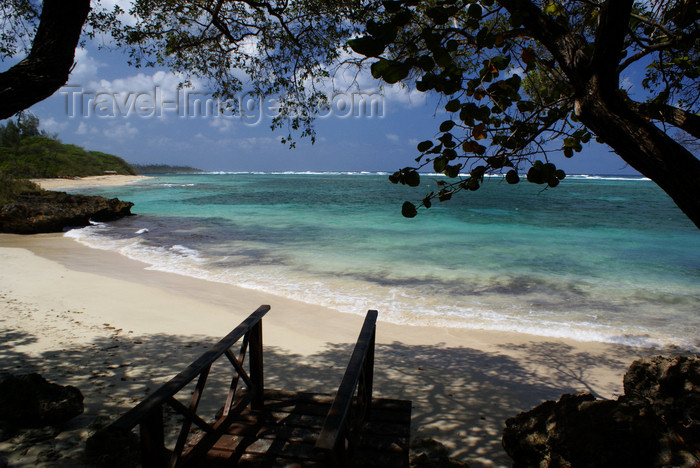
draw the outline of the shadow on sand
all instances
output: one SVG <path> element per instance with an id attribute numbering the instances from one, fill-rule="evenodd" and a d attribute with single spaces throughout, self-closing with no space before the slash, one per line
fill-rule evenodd
<path id="1" fill-rule="evenodd" d="M 650 355 L 655 353 L 610 346 L 609 352 L 602 354 L 576 353 L 571 346 L 556 342 L 501 346 L 509 355 L 466 348 L 448 347 L 439 343 L 432 346 L 410 346 L 398 342 L 377 345 L 375 363 L 375 391 L 378 396 L 413 400 L 412 437 L 433 437 L 445 443 L 452 451 L 452 455 L 474 466 L 511 466 L 510 460 L 502 449 L 500 439 L 505 420 L 548 399 L 557 399 L 563 392 L 595 391 L 598 382 L 592 380 L 590 369 L 603 367 L 618 373 L 621 377 L 628 364 L 642 353 Z M 182 369 L 218 340 L 210 337 L 159 335 L 138 336 L 110 328 L 108 337 L 98 339 L 87 345 L 33 355 L 17 350 L 36 341 L 37 337 L 13 331 L 0 331 L 0 373 L 39 372 L 52 382 L 77 386 L 85 395 L 85 413 L 71 421 L 56 438 L 30 444 L 19 435 L 0 444 L 0 457 L 8 458 L 12 466 L 33 465 L 49 451 L 54 458 L 49 466 L 78 466 L 90 426 L 96 419 L 104 421 L 116 418 Z M 266 345 L 264 351 L 265 387 L 296 391 L 334 392 L 350 357 L 353 343 L 332 344 L 321 352 L 307 356 L 291 354 L 278 347 Z M 212 414 L 223 403 L 230 377 L 230 365 L 220 359 L 213 367 L 202 404 L 202 415 Z M 190 394 L 180 392 L 180 399 L 184 401 Z"/>

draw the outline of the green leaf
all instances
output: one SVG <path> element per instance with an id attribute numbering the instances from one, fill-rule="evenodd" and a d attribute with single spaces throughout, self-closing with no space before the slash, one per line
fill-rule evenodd
<path id="1" fill-rule="evenodd" d="M 418 67 L 422 70 L 426 72 L 430 71 L 435 68 L 435 63 L 433 59 L 428 55 L 424 55 L 420 57 L 419 57 L 416 63 Z"/>
<path id="2" fill-rule="evenodd" d="M 481 19 L 482 15 L 482 8 L 476 3 L 474 3 L 470 5 L 470 6 L 467 13 L 469 17 L 476 19 Z"/>
<path id="3" fill-rule="evenodd" d="M 403 203 L 402 210 L 402 215 L 407 218 L 412 218 L 416 216 L 417 214 L 417 210 L 414 204 L 410 202 L 407 201 Z"/>
<path id="4" fill-rule="evenodd" d="M 505 70 L 508 66 L 510 62 L 510 56 L 508 55 L 506 56 L 498 56 L 494 57 L 491 61 L 495 67 L 499 70 Z"/>
<path id="5" fill-rule="evenodd" d="M 547 14 L 555 16 L 559 16 L 565 14 L 566 11 L 559 2 L 554 2 L 554 1 L 549 3 L 549 4 L 545 6 L 544 11 Z"/>
<path id="6" fill-rule="evenodd" d="M 372 75 L 375 79 L 381 79 L 383 75 L 390 63 L 389 61 L 384 59 L 380 59 L 379 61 L 372 63 L 371 67 L 370 67 Z"/>
<path id="7" fill-rule="evenodd" d="M 533 165 L 529 170 L 527 174 L 527 180 L 532 183 L 539 184 L 544 184 L 546 181 L 541 169 L 541 166 Z"/>
<path id="8" fill-rule="evenodd" d="M 455 112 L 460 110 L 461 106 L 461 102 L 457 99 L 453 99 L 448 102 L 445 106 L 445 110 L 449 112 Z"/>
<path id="9" fill-rule="evenodd" d="M 517 103 L 517 107 L 519 111 L 524 113 L 527 112 L 532 112 L 535 108 L 535 103 L 530 101 L 520 101 Z"/>
<path id="10" fill-rule="evenodd" d="M 353 50 L 359 54 L 371 57 L 379 57 L 383 52 L 385 48 L 385 44 L 370 36 L 364 36 L 354 39 L 348 40 L 348 44 Z"/>
<path id="11" fill-rule="evenodd" d="M 426 13 L 428 17 L 430 17 L 436 25 L 441 25 L 445 24 L 449 20 L 450 14 L 449 9 L 437 6 L 439 7 L 433 7 L 428 9 Z"/>
<path id="12" fill-rule="evenodd" d="M 487 138 L 486 127 L 484 123 L 483 123 L 476 125 L 472 130 L 472 136 L 476 141 Z"/>
<path id="13" fill-rule="evenodd" d="M 430 149 L 433 145 L 432 141 L 428 140 L 420 142 L 417 146 L 417 150 L 422 153 Z"/>
<path id="14" fill-rule="evenodd" d="M 511 170 L 506 173 L 505 178 L 508 184 L 517 184 L 520 180 L 518 173 L 514 170 Z"/>
<path id="15" fill-rule="evenodd" d="M 454 192 L 443 189 L 438 192 L 438 198 L 440 202 L 446 201 L 451 199 L 452 195 L 452 193 Z"/>
<path id="16" fill-rule="evenodd" d="M 455 126 L 455 122 L 451 120 L 447 120 L 447 121 L 442 122 L 440 126 L 439 127 L 439 131 L 442 132 L 449 132 Z"/>
<path id="17" fill-rule="evenodd" d="M 382 74 L 382 79 L 389 84 L 393 84 L 398 82 L 402 80 L 407 77 L 410 70 L 410 68 L 407 64 L 399 62 L 388 62 L 389 64 L 386 68 Z"/>
<path id="18" fill-rule="evenodd" d="M 478 180 L 483 178 L 486 171 L 486 167 L 484 166 L 478 166 L 471 170 L 470 175 L 473 178 Z"/>
<path id="19" fill-rule="evenodd" d="M 444 170 L 444 174 L 448 177 L 451 178 L 455 178 L 459 176 L 459 172 L 461 168 L 461 164 L 456 164 L 458 165 L 447 165 Z"/>
<path id="20" fill-rule="evenodd" d="M 420 178 L 419 174 L 415 171 L 409 171 L 411 172 L 407 172 L 404 176 L 404 183 L 409 186 L 412 187 L 416 187 L 420 185 Z"/>
<path id="21" fill-rule="evenodd" d="M 396 27 L 400 28 L 408 24 L 412 19 L 412 15 L 410 10 L 401 10 L 394 15 L 391 19 L 391 24 Z"/>
<path id="22" fill-rule="evenodd" d="M 402 6 L 402 2 L 398 1 L 383 1 L 382 4 L 383 4 L 386 11 L 390 13 L 394 13 L 398 11 Z"/>
<path id="23" fill-rule="evenodd" d="M 441 173 L 445 170 L 446 164 L 446 158 L 440 157 L 438 157 L 433 160 L 433 167 L 435 172 L 437 173 Z"/>

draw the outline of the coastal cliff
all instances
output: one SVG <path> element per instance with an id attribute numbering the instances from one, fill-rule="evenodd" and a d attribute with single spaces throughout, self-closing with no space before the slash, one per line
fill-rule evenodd
<path id="1" fill-rule="evenodd" d="M 121 201 L 117 198 L 109 199 L 104 197 L 79 195 L 48 191 L 44 192 L 27 192 L 18 194 L 14 199 L 0 206 L 0 232 L 8 233 L 25 234 L 60 232 L 69 227 L 84 226 L 89 225 L 91 221 L 108 221 L 131 215 L 131 208 L 134 203 Z"/>

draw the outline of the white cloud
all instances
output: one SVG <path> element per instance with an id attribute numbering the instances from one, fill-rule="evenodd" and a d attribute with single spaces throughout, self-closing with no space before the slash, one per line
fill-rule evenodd
<path id="1" fill-rule="evenodd" d="M 130 9 L 133 5 L 133 0 L 99 0 L 100 9 L 108 11 L 113 11 L 115 6 L 119 6 L 125 13 L 118 16 L 119 20 L 128 25 L 132 26 L 136 24 L 136 17 L 128 13 Z M 97 5 L 92 4 L 93 9 L 97 9 Z"/>
<path id="2" fill-rule="evenodd" d="M 207 102 L 207 95 L 199 90 L 204 88 L 200 82 L 193 82 L 191 87 L 181 88 L 180 84 L 185 81 L 184 75 L 161 71 L 155 71 L 150 74 L 140 72 L 134 75 L 111 80 L 95 78 L 99 65 L 90 70 L 81 71 L 81 76 L 95 75 L 93 79 L 79 83 L 73 82 L 61 90 L 67 102 L 74 107 L 73 112 L 93 114 L 103 117 L 127 117 L 132 116 L 165 118 L 171 115 L 185 115 L 193 110 L 195 106 L 194 102 Z"/>
<path id="3" fill-rule="evenodd" d="M 215 117 L 210 120 L 209 125 L 214 128 L 218 129 L 219 132 L 223 133 L 227 133 L 233 131 L 235 124 L 234 118 L 228 117 Z"/>
<path id="4" fill-rule="evenodd" d="M 351 62 L 361 59 L 361 55 L 345 53 L 339 58 L 346 63 L 336 68 L 330 79 L 330 83 L 326 84 L 332 91 L 370 93 L 368 94 L 380 93 L 387 102 L 400 104 L 408 108 L 425 104 L 428 95 L 419 91 L 412 87 L 400 83 L 389 85 L 380 80 L 376 79 L 371 75 L 370 64 L 366 61 L 359 67 Z"/>
<path id="5" fill-rule="evenodd" d="M 620 80 L 620 88 L 628 92 L 631 92 L 634 87 L 634 83 L 630 77 L 628 76 L 622 76 Z"/>
<path id="6" fill-rule="evenodd" d="M 68 122 L 59 122 L 55 119 L 53 117 L 49 117 L 49 118 L 41 120 L 40 127 L 50 133 L 59 133 L 64 130 L 69 126 Z"/>
<path id="7" fill-rule="evenodd" d="M 262 147 L 270 147 L 274 145 L 276 148 L 279 143 L 279 137 L 250 137 L 246 138 L 242 138 L 236 139 L 236 144 L 242 149 L 250 149 Z"/>
<path id="8" fill-rule="evenodd" d="M 93 126 L 87 124 L 83 121 L 81 121 L 78 126 L 77 131 L 76 129 L 75 134 L 79 135 L 96 134 L 99 132 L 98 129 Z"/>
<path id="9" fill-rule="evenodd" d="M 400 139 L 399 135 L 395 134 L 385 134 L 386 138 L 391 141 L 395 143 L 398 143 Z"/>
<path id="10" fill-rule="evenodd" d="M 103 131 L 103 135 L 109 138 L 117 140 L 129 140 L 133 138 L 139 131 L 136 127 L 132 126 L 130 122 L 127 122 L 123 124 L 113 124 Z"/>
<path id="11" fill-rule="evenodd" d="M 98 61 L 91 57 L 86 49 L 81 47 L 76 49 L 75 54 L 75 66 L 72 71 L 69 78 L 69 85 L 81 85 L 97 78 L 99 68 L 104 67 L 104 63 Z"/>

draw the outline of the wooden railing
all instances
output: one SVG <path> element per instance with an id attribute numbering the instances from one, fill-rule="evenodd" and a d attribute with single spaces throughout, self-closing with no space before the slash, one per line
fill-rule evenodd
<path id="1" fill-rule="evenodd" d="M 328 467 L 344 467 L 352 457 L 353 451 L 357 445 L 361 428 L 371 408 L 372 395 L 377 311 L 371 309 L 367 314 L 356 345 L 332 405 L 315 446 L 315 448 L 323 453 Z"/>
<path id="2" fill-rule="evenodd" d="M 140 431 L 142 463 L 144 467 L 171 467 L 180 466 L 206 452 L 226 430 L 235 416 L 244 410 L 249 403 L 253 409 L 262 407 L 264 399 L 262 328 L 262 317 L 271 309 L 266 304 L 259 308 L 230 333 L 176 376 L 112 424 L 109 428 L 129 431 L 139 425 Z M 209 423 L 196 413 L 212 364 L 225 355 L 233 368 L 233 375 L 221 416 L 213 423 Z M 163 411 L 165 404 L 184 417 L 174 448 L 171 452 L 165 448 Z M 175 398 L 176 394 L 196 378 L 198 379 L 193 394 L 187 406 Z M 193 424 L 197 426 L 206 434 L 183 456 L 189 434 Z M 239 380 L 243 380 L 248 391 L 237 393 Z M 231 349 L 241 339 L 243 340 L 237 357 Z M 248 352 L 249 372 L 245 371 L 243 363 Z"/>

